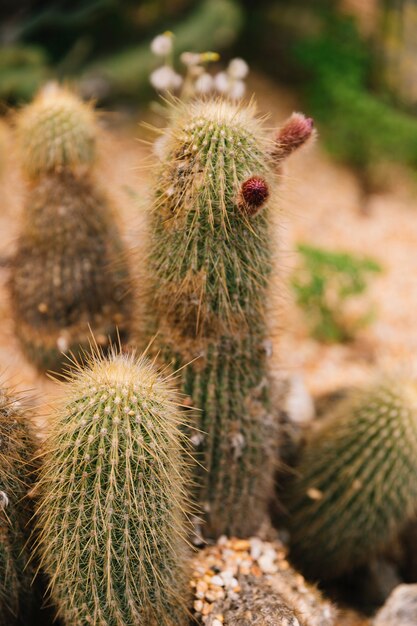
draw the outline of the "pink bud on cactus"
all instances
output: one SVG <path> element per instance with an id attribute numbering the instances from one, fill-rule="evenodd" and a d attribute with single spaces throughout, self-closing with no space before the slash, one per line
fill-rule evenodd
<path id="1" fill-rule="evenodd" d="M 272 155 L 275 160 L 279 162 L 286 158 L 294 151 L 300 147 L 311 137 L 315 134 L 313 118 L 308 118 L 300 113 L 293 113 L 276 135 Z"/>
<path id="2" fill-rule="evenodd" d="M 238 204 L 240 210 L 248 216 L 252 216 L 256 214 L 265 203 L 269 196 L 269 190 L 268 185 L 264 178 L 257 176 L 252 176 L 252 177 L 243 182 L 240 189 Z"/>

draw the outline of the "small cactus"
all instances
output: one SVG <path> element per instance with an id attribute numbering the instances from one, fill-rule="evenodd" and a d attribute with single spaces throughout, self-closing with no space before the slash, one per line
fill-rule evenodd
<path id="1" fill-rule="evenodd" d="M 51 578 L 50 589 L 59 616 L 67 626 L 103 625 L 183 626 L 186 622 L 186 609 L 188 597 L 187 572 L 187 507 L 184 484 L 188 475 L 184 451 L 184 438 L 179 429 L 181 417 L 176 402 L 176 394 L 145 359 L 114 353 L 107 359 L 94 356 L 86 369 L 75 372 L 66 386 L 65 395 L 52 420 L 46 443 L 38 487 L 39 499 L 37 514 L 38 537 L 37 550 L 41 564 Z"/>
<path id="2" fill-rule="evenodd" d="M 276 424 L 270 404 L 267 364 L 267 344 L 266 302 L 272 265 L 273 241 L 271 202 L 276 194 L 276 171 L 281 159 L 275 159 L 272 154 L 278 144 L 268 136 L 251 105 L 243 106 L 220 99 L 180 104 L 173 109 L 171 124 L 163 139 L 160 165 L 157 169 L 155 208 L 151 215 L 148 267 L 149 281 L 148 313 L 152 318 L 147 329 L 150 336 L 158 332 L 154 346 L 166 362 L 182 372 L 183 390 L 190 399 L 190 404 L 198 409 L 198 431 L 193 437 L 201 467 L 197 470 L 198 502 L 207 512 L 206 534 L 217 536 L 225 533 L 246 536 L 255 533 L 264 518 L 273 485 L 273 475 L 276 458 Z"/>
<path id="3" fill-rule="evenodd" d="M 95 158 L 96 138 L 96 130 L 94 114 L 92 107 L 84 103 L 68 90 L 51 83 L 45 87 L 31 105 L 25 108 L 19 116 L 18 125 L 18 139 L 20 146 L 23 171 L 30 178 L 37 179 L 40 175 L 83 166 L 90 167 L 93 163 Z"/>
<path id="4" fill-rule="evenodd" d="M 91 329 L 100 345 L 104 346 L 116 338 L 118 331 L 123 338 L 129 326 L 129 273 L 124 257 L 124 251 L 115 216 L 105 195 L 99 190 L 86 169 L 91 169 L 95 142 L 95 130 L 93 112 L 72 94 L 55 88 L 46 90 L 20 114 L 18 128 L 23 157 L 23 169 L 28 179 L 29 186 L 17 248 L 12 264 L 10 284 L 11 298 L 17 334 L 28 357 L 41 370 L 54 369 L 59 371 L 65 362 L 64 353 L 79 353 L 79 348 L 88 348 Z"/>
<path id="5" fill-rule="evenodd" d="M 336 404 L 308 438 L 288 494 L 289 525 L 291 534 L 291 558 L 309 576 L 319 579 L 333 578 L 365 563 L 389 544 L 417 510 L 417 387 L 413 382 L 385 380 L 374 384 L 370 389 L 356 390 Z"/>
<path id="6" fill-rule="evenodd" d="M 28 564 L 29 558 L 27 546 L 28 524 L 32 514 L 30 502 L 27 496 L 32 481 L 33 459 L 35 448 L 35 441 L 31 431 L 30 418 L 23 408 L 21 400 L 11 395 L 4 389 L 0 387 L 0 626 L 10 626 L 20 624 L 31 624 L 36 607 L 35 592 L 31 587 L 35 570 Z"/>

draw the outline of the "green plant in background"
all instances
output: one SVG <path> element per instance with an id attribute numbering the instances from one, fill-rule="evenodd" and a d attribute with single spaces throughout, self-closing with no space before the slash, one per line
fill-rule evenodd
<path id="1" fill-rule="evenodd" d="M 147 268 L 148 280 L 147 315 L 142 341 L 157 334 L 153 348 L 163 361 L 180 370 L 183 390 L 197 411 L 198 430 L 192 437 L 201 466 L 196 466 L 197 500 L 207 515 L 206 533 L 215 536 L 226 533 L 245 536 L 255 533 L 264 519 L 273 484 L 273 475 L 276 462 L 277 424 L 271 405 L 267 363 L 268 337 L 266 305 L 273 252 L 271 223 L 274 218 L 273 202 L 280 162 L 313 134 L 313 123 L 300 114 L 294 114 L 274 137 L 269 136 L 256 116 L 253 106 L 239 105 L 224 99 L 180 103 L 171 109 L 171 123 L 158 146 L 160 161 L 155 168 L 155 201 L 150 216 Z"/>
<path id="2" fill-rule="evenodd" d="M 83 96 L 101 99 L 124 98 L 143 101 L 152 95 L 148 79 L 156 64 L 149 45 L 154 35 L 168 29 L 176 32 L 176 55 L 188 50 L 202 51 L 211 47 L 221 50 L 231 47 L 243 25 L 243 11 L 238 0 L 149 0 L 139 3 L 126 0 L 117 3 L 104 0 L 63 0 L 58 3 L 47 0 L 41 6 L 34 6 L 18 13 L 14 5 L 0 9 L 3 36 L 11 45 L 0 46 L 0 98 L 12 102 L 29 101 L 47 78 L 68 79 L 78 85 Z"/>
<path id="3" fill-rule="evenodd" d="M 363 315 L 352 320 L 346 314 L 347 305 L 352 297 L 363 294 L 367 289 L 369 276 L 381 272 L 381 266 L 374 260 L 370 258 L 360 258 L 348 253 L 330 251 L 304 244 L 299 244 L 297 249 L 301 257 L 300 267 L 295 271 L 291 281 L 298 305 L 302 308 L 308 320 L 312 335 L 320 341 L 340 342 L 352 339 L 356 331 L 368 323 L 372 317 L 370 313 Z"/>
<path id="4" fill-rule="evenodd" d="M 96 159 L 97 130 L 93 110 L 68 91 L 49 84 L 39 95 L 32 104 L 22 110 L 18 118 L 17 131 L 22 154 L 23 172 L 27 179 L 28 189 L 16 251 L 11 263 L 10 292 L 16 332 L 27 357 L 41 370 L 53 369 L 59 371 L 66 361 L 64 354 L 72 353 L 78 354 L 81 348 L 88 349 L 92 331 L 103 348 L 119 335 L 123 339 L 128 331 L 131 301 L 129 273 L 116 217 L 108 199 L 98 186 L 92 172 Z"/>
<path id="5" fill-rule="evenodd" d="M 272 7 L 256 12 L 250 21 L 253 36 L 261 30 L 260 46 L 256 48 L 268 67 L 269 58 L 271 71 L 280 73 L 285 80 L 299 87 L 312 113 L 320 123 L 321 135 L 334 156 L 355 168 L 366 194 L 372 189 L 374 166 L 382 162 L 400 162 L 415 168 L 417 161 L 417 122 L 414 116 L 397 108 L 382 94 L 371 88 L 374 61 L 371 45 L 359 34 L 355 20 L 340 9 L 339 3 L 323 0 L 313 3 L 300 0 L 290 3 L 280 0 Z M 274 62 L 277 57 L 281 59 L 281 63 Z"/>
<path id="6" fill-rule="evenodd" d="M 51 419 L 49 431 L 44 447 L 43 460 L 37 491 L 39 500 L 37 511 L 38 536 L 36 545 L 41 564 L 50 576 L 50 591 L 59 615 L 67 626 L 141 624 L 148 626 L 182 626 L 186 623 L 189 592 L 187 572 L 188 555 L 187 532 L 188 495 L 186 490 L 188 475 L 184 436 L 180 431 L 182 417 L 177 402 L 177 394 L 146 359 L 114 352 L 106 359 L 98 355 L 90 360 L 87 367 L 74 370 L 65 386 L 64 396 Z"/>
<path id="7" fill-rule="evenodd" d="M 321 580 L 333 578 L 369 561 L 374 556 L 388 546 L 417 511 L 417 387 L 415 382 L 398 379 L 379 382 L 369 388 L 352 391 L 329 411 L 309 434 L 293 479 L 286 494 L 291 542 L 290 558 L 308 575 Z"/>
<path id="8" fill-rule="evenodd" d="M 33 472 L 34 468 L 33 459 L 35 452 L 35 438 L 31 428 L 31 417 L 25 409 L 21 398 L 15 397 L 3 388 L 0 388 L 0 626 L 31 625 L 36 607 L 35 584 L 33 588 L 34 568 L 28 564 L 29 558 L 29 550 L 27 545 L 29 521 L 32 515 L 32 509 L 28 495 L 34 479 Z"/>

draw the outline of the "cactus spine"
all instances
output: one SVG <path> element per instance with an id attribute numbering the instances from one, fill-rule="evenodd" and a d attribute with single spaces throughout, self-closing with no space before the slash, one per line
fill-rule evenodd
<path id="1" fill-rule="evenodd" d="M 0 626 L 9 626 L 17 624 L 31 624 L 35 607 L 35 595 L 31 585 L 34 572 L 28 564 L 28 552 L 26 547 L 27 535 L 27 525 L 31 516 L 31 508 L 27 495 L 33 476 L 31 475 L 33 468 L 32 462 L 35 449 L 34 437 L 32 436 L 28 414 L 22 410 L 22 402 L 0 388 Z"/>
<path id="2" fill-rule="evenodd" d="M 147 361 L 133 356 L 113 353 L 109 359 L 95 357 L 86 370 L 80 370 L 67 385 L 62 405 L 56 411 L 45 446 L 45 454 L 38 487 L 39 497 L 37 524 L 39 532 L 38 551 L 41 563 L 51 578 L 51 595 L 58 608 L 58 614 L 68 626 L 105 625 L 181 626 L 186 623 L 186 607 L 188 592 L 186 564 L 188 553 L 185 536 L 187 529 L 184 484 L 187 478 L 186 462 L 183 452 L 184 438 L 179 429 L 180 417 L 175 394 Z"/>
<path id="3" fill-rule="evenodd" d="M 117 327 L 123 337 L 128 325 L 130 297 L 127 297 L 129 274 L 123 255 L 123 247 L 115 217 L 106 197 L 97 187 L 91 174 L 94 163 L 96 132 L 92 110 L 66 90 L 49 87 L 19 115 L 18 134 L 21 146 L 23 171 L 28 180 L 28 191 L 16 253 L 13 260 L 10 284 L 11 298 L 17 334 L 27 355 L 40 370 L 54 369 L 59 371 L 65 361 L 62 353 L 73 352 L 78 355 L 80 347 L 88 348 L 91 328 L 98 342 L 103 346 L 116 336 Z"/>
<path id="4" fill-rule="evenodd" d="M 224 100 L 215 100 L 180 104 L 172 111 L 172 120 L 162 143 L 161 163 L 158 168 L 155 206 L 151 218 L 148 264 L 149 282 L 148 310 L 153 317 L 150 334 L 159 331 L 155 345 L 167 363 L 182 370 L 183 389 L 198 410 L 198 432 L 193 437 L 203 470 L 198 470 L 198 501 L 208 513 L 207 533 L 215 536 L 226 533 L 246 536 L 255 533 L 264 517 L 267 503 L 271 493 L 275 460 L 276 427 L 270 408 L 265 342 L 267 335 L 265 304 L 272 265 L 271 209 L 268 200 L 274 196 L 277 165 L 282 161 L 282 154 L 274 159 L 273 152 L 281 142 L 281 134 L 274 141 L 268 137 L 252 106 L 236 105 Z M 311 123 L 303 117 L 309 136 L 312 131 Z M 293 126 L 291 120 L 283 130 Z"/>
<path id="5" fill-rule="evenodd" d="M 306 574 L 321 579 L 332 578 L 368 561 L 396 535 L 417 510 L 417 386 L 412 382 L 386 380 L 378 383 L 369 389 L 357 390 L 337 404 L 311 434 L 302 453 L 299 466 L 288 495 L 289 520 L 292 547 L 290 555 Z"/>

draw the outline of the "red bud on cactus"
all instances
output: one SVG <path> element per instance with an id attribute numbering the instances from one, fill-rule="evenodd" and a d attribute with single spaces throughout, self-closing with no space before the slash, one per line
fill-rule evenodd
<path id="1" fill-rule="evenodd" d="M 238 205 L 240 210 L 244 213 L 249 216 L 255 215 L 268 199 L 269 195 L 269 190 L 268 185 L 264 178 L 257 176 L 253 176 L 242 183 L 240 190 Z"/>
<path id="2" fill-rule="evenodd" d="M 286 158 L 305 143 L 310 137 L 314 136 L 315 132 L 313 119 L 305 117 L 302 113 L 293 113 L 277 134 L 275 140 L 275 145 L 271 154 L 275 160 L 280 161 Z"/>

